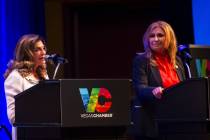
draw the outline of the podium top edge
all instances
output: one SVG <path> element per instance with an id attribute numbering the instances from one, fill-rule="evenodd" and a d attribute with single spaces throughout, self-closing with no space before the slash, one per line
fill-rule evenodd
<path id="1" fill-rule="evenodd" d="M 48 80 L 43 80 L 39 82 L 48 81 L 56 82 L 61 81 L 68 81 L 66 80 L 75 81 L 83 80 L 86 81 L 101 81 L 99 80 L 104 81 L 130 81 L 131 83 L 132 79 L 46 79 Z"/>
<path id="2" fill-rule="evenodd" d="M 115 81 L 120 80 L 124 80 L 133 81 L 130 79 L 99 79 L 93 78 L 95 79 L 57 79 L 60 80 L 114 80 L 112 81 L 117 80 Z"/>

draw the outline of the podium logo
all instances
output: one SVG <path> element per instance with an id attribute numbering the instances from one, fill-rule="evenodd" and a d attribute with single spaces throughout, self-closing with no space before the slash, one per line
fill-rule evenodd
<path id="1" fill-rule="evenodd" d="M 110 108 L 112 104 L 111 99 L 112 98 L 110 92 L 105 88 L 92 88 L 91 94 L 89 97 L 89 93 L 87 88 L 79 88 L 80 93 L 85 109 L 87 113 L 92 113 L 97 111 L 99 113 L 103 113 L 107 112 Z"/>

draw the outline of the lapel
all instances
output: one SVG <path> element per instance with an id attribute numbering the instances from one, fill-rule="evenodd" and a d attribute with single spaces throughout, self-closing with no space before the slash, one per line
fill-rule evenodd
<path id="1" fill-rule="evenodd" d="M 158 85 L 162 85 L 162 81 L 159 70 L 158 70 L 156 66 L 149 66 L 151 67 L 151 71 L 154 78 L 154 79 Z"/>
<path id="2" fill-rule="evenodd" d="M 162 78 L 161 78 L 159 70 L 158 71 L 157 67 L 153 66 L 149 66 L 151 67 L 151 71 L 154 78 L 154 79 L 158 85 L 162 85 Z M 183 82 L 184 78 L 182 74 L 182 72 L 178 65 L 176 65 L 176 72 L 178 76 L 178 78 L 179 78 L 181 82 L 182 80 Z"/>
<path id="3" fill-rule="evenodd" d="M 183 82 L 184 78 L 182 74 L 182 72 L 178 65 L 176 65 L 176 72 L 178 76 L 178 78 L 179 78 L 181 82 L 182 80 Z"/>

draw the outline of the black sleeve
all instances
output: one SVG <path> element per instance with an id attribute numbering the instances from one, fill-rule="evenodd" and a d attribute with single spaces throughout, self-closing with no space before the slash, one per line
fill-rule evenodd
<path id="1" fill-rule="evenodd" d="M 152 87 L 148 82 L 149 72 L 150 74 L 149 67 L 149 63 L 148 59 L 143 55 L 145 54 L 140 54 L 142 55 L 138 55 L 134 58 L 133 65 L 133 71 L 132 75 L 133 85 L 137 96 L 140 100 L 141 102 L 150 101 L 154 101 L 152 100 L 156 99 L 152 93 L 152 90 L 157 87 Z"/>

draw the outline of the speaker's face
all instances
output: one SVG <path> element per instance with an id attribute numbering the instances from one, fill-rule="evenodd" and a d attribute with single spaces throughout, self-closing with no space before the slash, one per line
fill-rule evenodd
<path id="1" fill-rule="evenodd" d="M 151 50 L 153 50 L 155 52 L 160 53 L 164 51 L 165 49 L 164 50 L 165 35 L 164 31 L 159 27 L 155 27 L 157 28 L 154 28 L 151 32 L 149 36 L 149 43 Z"/>
<path id="2" fill-rule="evenodd" d="M 33 59 L 36 67 L 42 65 L 44 65 L 46 63 L 45 58 L 46 52 L 45 47 L 42 41 L 38 41 L 35 45 L 35 48 L 33 52 L 34 56 L 34 58 Z"/>

